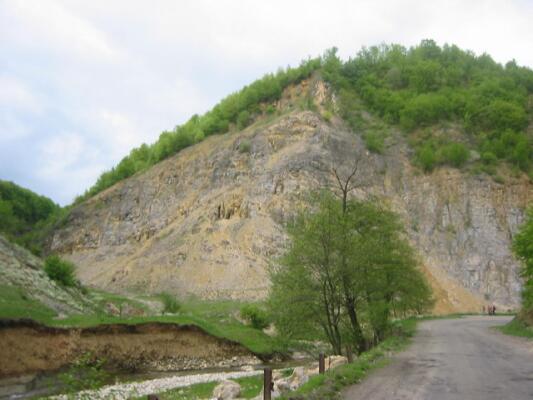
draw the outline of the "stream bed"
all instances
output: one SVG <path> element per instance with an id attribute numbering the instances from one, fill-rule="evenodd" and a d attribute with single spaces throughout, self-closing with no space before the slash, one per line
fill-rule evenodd
<path id="1" fill-rule="evenodd" d="M 135 372 L 113 371 L 105 386 L 99 389 L 83 392 L 86 398 L 96 399 L 101 398 L 127 399 L 133 396 L 140 396 L 195 384 L 262 374 L 262 369 L 268 366 L 274 369 L 284 369 L 308 364 L 311 360 L 292 360 L 290 361 L 253 365 L 241 367 L 211 368 L 198 370 L 155 372 Z M 60 374 L 65 371 L 57 371 L 0 379 L 0 400 L 31 399 L 50 396 L 61 399 L 67 397 L 59 395 L 65 388 L 60 379 Z"/>

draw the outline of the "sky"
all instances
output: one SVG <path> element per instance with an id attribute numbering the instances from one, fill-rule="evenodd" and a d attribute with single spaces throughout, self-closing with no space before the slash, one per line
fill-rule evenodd
<path id="1" fill-rule="evenodd" d="M 342 59 L 355 54 L 361 47 L 385 43 L 398 43 L 410 47 L 429 37 L 441 45 L 450 43 L 479 54 L 486 52 L 502 64 L 514 58 L 520 65 L 533 66 L 533 1 L 477 0 L 420 1 L 410 0 L 335 1 L 243 0 L 224 1 L 180 0 L 139 1 L 135 0 L 0 0 L 0 179 L 10 180 L 65 205 L 95 182 L 100 173 L 112 167 L 134 147 L 155 141 L 162 131 L 183 123 L 193 114 L 206 112 L 222 98 L 267 73 L 288 65 L 295 66 L 303 59 L 320 55 L 325 49 L 337 46 Z"/>

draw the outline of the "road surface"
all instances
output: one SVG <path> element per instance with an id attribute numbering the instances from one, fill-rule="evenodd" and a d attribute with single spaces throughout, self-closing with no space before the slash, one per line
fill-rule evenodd
<path id="1" fill-rule="evenodd" d="M 343 399 L 348 400 L 498 400 L 507 399 L 511 400 L 533 399 L 533 342 L 505 335 L 490 327 L 507 323 L 512 318 L 506 317 L 472 316 L 467 318 L 430 320 L 420 323 L 418 332 L 408 350 L 395 356 L 390 365 L 373 373 L 360 384 L 349 387 L 343 393 Z"/>

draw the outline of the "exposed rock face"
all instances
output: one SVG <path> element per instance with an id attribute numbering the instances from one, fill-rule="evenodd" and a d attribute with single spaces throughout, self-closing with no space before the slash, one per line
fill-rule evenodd
<path id="1" fill-rule="evenodd" d="M 107 367 L 132 371 L 171 371 L 259 364 L 260 360 L 253 354 L 239 344 L 212 336 L 194 326 L 151 323 L 132 325 L 102 325 L 91 328 L 51 328 L 29 321 L 0 321 L 0 378 L 44 371 L 53 371 L 69 365 L 83 355 L 89 353 L 97 359 L 104 359 Z"/>
<path id="2" fill-rule="evenodd" d="M 361 158 L 359 178 L 368 184 L 351 195 L 358 197 L 378 196 L 402 216 L 408 233 L 435 288 L 443 311 L 480 310 L 483 303 L 489 301 L 505 307 L 518 305 L 521 285 L 516 262 L 510 252 L 510 240 L 523 218 L 523 211 L 533 194 L 531 184 L 526 180 L 516 179 L 505 185 L 495 183 L 490 178 L 470 176 L 454 169 L 442 168 L 429 175 L 423 175 L 412 167 L 408 159 L 409 149 L 399 133 L 393 135 L 384 155 L 369 154 L 358 136 L 346 129 L 342 121 L 325 122 L 317 113 L 293 111 L 269 123 L 258 123 L 242 132 L 212 137 L 164 161 L 147 171 L 118 184 L 74 209 L 66 225 L 55 233 L 50 248 L 62 253 L 77 263 L 80 280 L 111 290 L 170 291 L 179 294 L 193 293 L 206 298 L 218 297 L 256 299 L 266 296 L 269 284 L 267 267 L 285 248 L 287 239 L 283 225 L 304 204 L 307 191 L 333 184 L 331 167 L 348 170 L 357 157 Z M 252 145 L 249 152 L 239 152 L 239 143 L 245 139 Z"/>
<path id="3" fill-rule="evenodd" d="M 79 293 L 77 289 L 71 288 L 64 288 L 48 278 L 43 269 L 43 262 L 28 251 L 10 242 L 0 235 L 0 285 L 5 285 L 18 288 L 27 297 L 40 302 L 49 308 L 60 314 L 82 312 L 91 308 L 92 304 Z"/>

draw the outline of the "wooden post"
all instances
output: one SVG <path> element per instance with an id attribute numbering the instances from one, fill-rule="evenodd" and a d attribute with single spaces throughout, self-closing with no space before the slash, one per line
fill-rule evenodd
<path id="1" fill-rule="evenodd" d="M 320 353 L 319 356 L 319 374 L 324 374 L 325 372 L 325 357 L 324 353 Z"/>
<path id="2" fill-rule="evenodd" d="M 271 392 L 273 388 L 272 375 L 272 369 L 267 367 L 268 368 L 264 368 L 264 385 L 263 392 L 264 394 L 263 399 L 266 400 L 271 400 Z"/>

